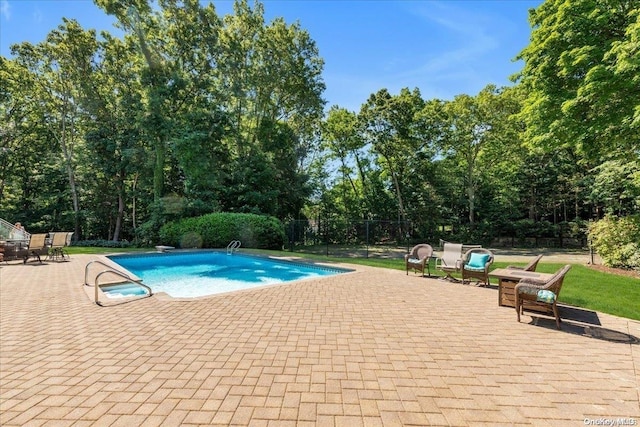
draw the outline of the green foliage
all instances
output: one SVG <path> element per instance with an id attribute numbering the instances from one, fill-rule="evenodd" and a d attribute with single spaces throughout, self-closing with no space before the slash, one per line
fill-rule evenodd
<path id="1" fill-rule="evenodd" d="M 185 248 L 199 247 L 212 248 L 224 248 L 233 240 L 240 240 L 243 247 L 266 249 L 281 249 L 285 240 L 284 228 L 281 222 L 274 217 L 242 213 L 214 213 L 199 217 L 182 219 L 165 224 L 160 230 L 160 239 L 165 244 Z"/>
<path id="2" fill-rule="evenodd" d="M 94 240 L 80 240 L 73 242 L 71 246 L 78 247 L 104 248 L 131 248 L 136 246 L 128 241 L 118 241 L 99 239 Z"/>
<path id="3" fill-rule="evenodd" d="M 625 216 L 640 209 L 639 125 L 640 9 L 630 0 L 547 0 L 531 13 L 532 39 L 521 55 L 526 64 L 513 89 L 488 85 L 478 94 L 460 94 L 450 101 L 422 99 L 419 90 L 405 88 L 393 95 L 383 88 L 370 95 L 358 114 L 333 106 L 320 130 L 323 107 L 322 59 L 308 32 L 279 18 L 267 23 L 263 3 L 236 0 L 233 14 L 219 18 L 213 4 L 202 5 L 200 1 L 96 0 L 98 5 L 117 18 L 124 37 L 82 29 L 77 22 L 66 19 L 39 44 L 23 43 L 12 47 L 12 58 L 0 59 L 0 217 L 25 223 L 31 232 L 73 228 L 78 238 L 136 239 L 137 244 L 158 244 L 160 227 L 167 222 L 221 211 L 272 215 L 282 220 L 305 216 L 330 220 L 408 220 L 412 237 L 488 243 L 494 236 L 581 238 L 578 222 L 611 213 Z M 207 245 L 206 238 L 183 235 L 183 246 Z M 352 232 L 327 230 L 332 237 L 351 239 Z"/>
<path id="4" fill-rule="evenodd" d="M 521 116 L 526 123 L 527 142 L 537 148 L 552 151 L 559 146 L 571 146 L 588 160 L 597 161 L 615 154 L 624 156 L 637 151 L 639 141 L 638 124 L 638 99 L 640 95 L 638 51 L 638 29 L 640 25 L 640 9 L 637 2 L 626 0 L 548 0 L 530 12 L 531 42 L 517 58 L 525 61 L 524 69 L 517 77 L 528 95 Z"/>
<path id="5" fill-rule="evenodd" d="M 589 237 L 593 247 L 601 257 L 605 265 L 612 267 L 627 268 L 640 270 L 640 215 L 636 214 L 631 216 L 623 217 L 607 216 L 601 220 L 592 223 L 589 228 Z"/>
<path id="6" fill-rule="evenodd" d="M 603 206 L 606 213 L 617 215 L 629 214 L 640 208 L 640 160 L 632 161 L 610 160 L 603 163 L 594 169 L 595 174 L 593 186 L 591 193 L 591 199 L 596 203 Z"/>

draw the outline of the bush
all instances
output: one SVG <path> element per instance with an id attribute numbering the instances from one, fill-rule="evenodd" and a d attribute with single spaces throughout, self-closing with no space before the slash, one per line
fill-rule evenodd
<path id="1" fill-rule="evenodd" d="M 92 247 L 115 248 L 125 248 L 134 247 L 136 246 L 127 241 L 116 241 L 100 239 L 93 240 L 82 240 L 76 241 L 71 243 L 71 246 L 86 247 Z"/>
<path id="2" fill-rule="evenodd" d="M 285 238 L 284 228 L 281 222 L 274 217 L 252 214 L 230 213 L 215 213 L 197 217 L 187 218 L 165 224 L 160 230 L 160 238 L 163 244 L 184 248 L 220 248 L 225 247 L 233 240 L 240 240 L 243 247 L 266 249 L 282 249 Z"/>
<path id="3" fill-rule="evenodd" d="M 611 267 L 640 270 L 640 215 L 634 215 L 625 217 L 607 216 L 601 220 L 593 223 L 589 226 L 589 238 L 593 247 L 602 258 L 604 265 Z"/>

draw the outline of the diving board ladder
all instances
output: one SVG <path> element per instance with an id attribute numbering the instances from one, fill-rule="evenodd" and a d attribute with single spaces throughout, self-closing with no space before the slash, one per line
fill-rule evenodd
<path id="1" fill-rule="evenodd" d="M 233 254 L 233 252 L 237 251 L 241 246 L 241 242 L 238 240 L 232 240 L 227 247 L 227 255 Z"/>
<path id="2" fill-rule="evenodd" d="M 118 282 L 109 282 L 109 284 L 116 284 L 133 283 L 146 289 L 149 294 L 141 297 L 142 299 L 153 295 L 152 289 L 148 285 L 143 284 L 141 280 L 133 278 L 127 274 L 118 270 L 103 262 L 98 260 L 95 260 L 88 263 L 85 268 L 84 286 L 91 286 L 88 282 L 89 267 L 93 264 L 99 264 L 107 268 L 97 274 L 94 280 L 94 285 L 95 293 L 94 298 L 97 305 L 103 306 L 99 299 L 99 293 L 98 291 L 100 287 L 99 281 L 100 277 L 106 274 L 110 274 L 118 276 L 122 279 L 125 279 Z"/>

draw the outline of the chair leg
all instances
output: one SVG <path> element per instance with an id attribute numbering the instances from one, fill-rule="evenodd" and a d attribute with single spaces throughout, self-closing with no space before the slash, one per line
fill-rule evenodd
<path id="1" fill-rule="evenodd" d="M 517 316 L 517 321 L 520 322 L 520 313 L 521 305 L 520 307 L 521 302 L 517 294 L 515 296 L 515 305 Z"/>
<path id="2" fill-rule="evenodd" d="M 557 329 L 559 330 L 561 329 L 560 322 L 560 318 L 556 303 L 555 302 L 552 304 L 553 312 L 555 317 Z"/>

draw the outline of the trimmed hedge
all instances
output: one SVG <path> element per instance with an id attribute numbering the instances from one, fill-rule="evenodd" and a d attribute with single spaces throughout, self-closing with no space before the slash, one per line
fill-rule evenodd
<path id="1" fill-rule="evenodd" d="M 284 244 L 285 236 L 283 224 L 274 217 L 240 213 L 214 213 L 198 217 L 187 218 L 165 224 L 160 230 L 160 239 L 163 244 L 183 248 L 224 248 L 233 240 L 240 240 L 243 247 L 263 249 L 270 249 L 281 250 Z"/>

